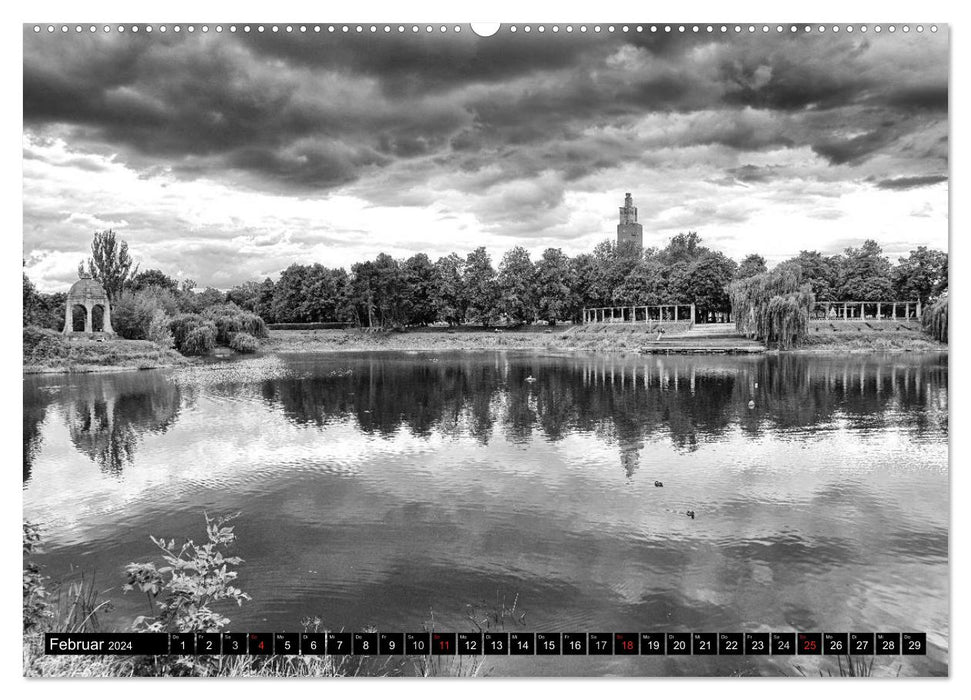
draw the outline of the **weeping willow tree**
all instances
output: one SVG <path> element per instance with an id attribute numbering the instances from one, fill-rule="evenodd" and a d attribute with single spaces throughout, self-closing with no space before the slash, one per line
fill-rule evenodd
<path id="1" fill-rule="evenodd" d="M 767 343 L 775 343 L 781 349 L 788 349 L 798 343 L 808 332 L 808 322 L 814 298 L 810 285 L 802 283 L 802 271 L 799 265 L 781 265 L 773 270 L 733 282 L 728 288 L 734 318 L 739 332 Z"/>
<path id="2" fill-rule="evenodd" d="M 929 334 L 937 340 L 946 343 L 948 339 L 948 294 L 945 293 L 932 304 L 928 305 L 923 311 L 922 318 L 922 325 L 925 332 Z"/>

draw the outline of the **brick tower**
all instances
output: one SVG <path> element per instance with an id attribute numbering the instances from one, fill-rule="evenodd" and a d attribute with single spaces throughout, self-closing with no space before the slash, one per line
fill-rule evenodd
<path id="1" fill-rule="evenodd" d="M 619 209 L 619 223 L 617 227 L 617 241 L 618 245 L 626 242 L 636 244 L 638 249 L 642 249 L 643 245 L 643 228 L 641 224 L 637 223 L 637 208 L 633 205 L 631 193 L 626 193 L 624 206 Z"/>

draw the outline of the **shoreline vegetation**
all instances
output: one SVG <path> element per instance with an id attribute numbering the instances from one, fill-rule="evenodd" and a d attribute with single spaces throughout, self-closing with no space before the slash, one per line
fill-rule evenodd
<path id="1" fill-rule="evenodd" d="M 517 328 L 452 328 L 436 327 L 389 331 L 362 329 L 270 330 L 253 350 L 264 356 L 297 353 L 334 354 L 348 352 L 386 351 L 417 352 L 522 350 L 530 351 L 639 354 L 658 338 L 656 332 L 635 324 L 610 325 L 529 326 Z M 25 330 L 24 374 L 112 372 L 202 366 L 197 357 L 185 357 L 173 349 L 164 349 L 149 341 L 114 339 L 98 341 L 81 338 L 65 339 L 50 330 L 29 349 Z M 917 329 L 886 331 L 857 327 L 823 333 L 808 333 L 797 345 L 784 350 L 773 348 L 764 351 L 771 353 L 862 353 L 948 352 L 948 345 Z M 700 353 L 717 352 L 706 339 L 686 339 L 673 353 Z M 744 338 L 728 338 L 719 345 L 738 343 L 738 352 L 751 352 Z M 236 357 L 242 354 L 230 348 L 220 347 L 216 349 L 217 356 Z"/>
<path id="2" fill-rule="evenodd" d="M 172 349 L 168 349 L 146 340 L 105 339 L 96 341 L 85 338 L 65 338 L 55 332 L 24 328 L 23 373 L 27 374 L 112 372 L 170 368 L 191 364 L 191 360 Z"/>
<path id="3" fill-rule="evenodd" d="M 284 330 L 271 330 L 260 351 L 267 353 L 333 353 L 376 350 L 389 351 L 531 350 L 573 352 L 612 352 L 637 354 L 657 337 L 657 333 L 633 324 L 617 324 L 613 326 L 560 326 L 551 328 L 538 326 L 521 329 L 467 329 L 425 328 L 403 331 L 368 331 L 360 329 Z M 808 335 L 798 346 L 785 350 L 771 349 L 767 352 L 806 353 L 848 352 L 853 353 L 882 352 L 947 352 L 948 346 L 916 330 L 888 332 L 854 330 Z M 694 345 L 693 351 L 705 352 L 704 339 L 686 339 L 684 345 Z"/>
<path id="4" fill-rule="evenodd" d="M 85 633 L 119 631 L 104 628 L 101 620 L 112 604 L 97 590 L 94 579 L 76 571 L 72 580 L 59 582 L 44 574 L 33 559 L 43 551 L 40 530 L 34 523 L 23 521 L 23 676 L 32 678 L 197 677 L 473 677 L 485 674 L 483 656 L 366 656 L 303 655 L 237 656 L 173 655 L 139 656 L 86 655 L 45 655 L 43 636 L 47 632 Z M 213 518 L 205 514 L 206 540 L 201 542 L 150 537 L 162 560 L 131 563 L 124 568 L 127 581 L 121 588 L 124 594 L 145 595 L 147 615 L 136 617 L 128 628 L 132 632 L 228 632 L 231 621 L 222 611 L 233 611 L 252 599 L 236 586 L 237 567 L 245 563 L 235 552 L 236 535 L 231 523 L 240 513 Z M 520 611 L 518 593 L 508 606 L 505 596 L 497 591 L 495 600 L 466 606 L 471 632 L 504 631 L 508 625 L 525 627 L 526 611 Z M 872 676 L 876 658 L 865 659 L 846 656 L 830 658 L 837 666 L 825 669 L 829 676 Z M 321 618 L 307 618 L 300 622 L 304 632 L 325 632 Z M 793 663 L 794 673 L 765 668 L 761 674 L 814 675 Z M 899 675 L 903 665 L 882 668 L 877 675 Z M 423 624 L 424 631 L 434 632 L 434 611 L 429 622 Z M 752 670 L 735 669 L 730 676 L 752 675 Z M 823 666 L 815 670 L 823 677 Z"/>
<path id="5" fill-rule="evenodd" d="M 762 256 L 749 255 L 740 264 L 703 245 L 696 232 L 675 235 L 662 250 L 607 242 L 572 258 L 549 248 L 535 264 L 525 249 L 517 246 L 504 255 L 497 271 L 484 247 L 462 258 L 455 253 L 434 263 L 423 253 L 403 261 L 384 254 L 346 270 L 325 268 L 321 264 L 289 266 L 277 280 L 250 281 L 226 291 L 210 288 L 195 292 L 195 281 L 174 279 L 159 270 L 138 271 L 124 243 L 111 230 L 95 233 L 91 256 L 78 272 L 99 281 L 111 303 L 111 325 L 119 337 L 98 337 L 98 333 L 84 333 L 85 323 L 72 309 L 67 315 L 77 335 L 63 336 L 67 294 L 39 292 L 23 273 L 23 373 L 108 372 L 199 364 L 199 358 L 239 355 L 397 350 L 397 351 L 522 350 L 656 354 L 946 352 L 948 317 L 947 254 L 919 247 L 893 265 L 874 240 L 829 257 L 810 250 L 768 269 Z M 657 323 L 580 323 L 587 307 L 691 304 L 692 317 L 679 318 L 676 312 L 656 319 Z M 864 316 L 864 304 L 895 299 L 920 300 L 925 304 L 922 319 L 892 320 L 889 327 L 879 310 Z M 855 318 L 836 323 L 815 318 L 815 303 L 849 301 L 860 306 Z M 99 328 L 92 312 L 86 329 Z"/>
<path id="6" fill-rule="evenodd" d="M 45 575 L 32 558 L 43 551 L 39 527 L 24 520 L 23 527 L 23 673 L 25 677 L 264 677 L 433 676 L 466 677 L 479 675 L 482 665 L 481 657 L 435 656 L 368 657 L 323 655 L 219 656 L 158 655 L 154 656 L 52 655 L 44 654 L 44 634 L 52 631 L 78 633 L 120 631 L 104 629 L 101 623 L 105 612 L 111 608 L 111 601 L 103 598 L 92 579 L 79 574 L 71 582 L 58 582 Z M 220 517 L 205 515 L 206 541 L 152 538 L 162 562 L 148 561 L 128 564 L 125 568 L 127 582 L 121 587 L 125 594 L 145 595 L 147 615 L 136 617 L 127 630 L 134 632 L 226 632 L 231 621 L 222 612 L 237 609 L 252 598 L 236 586 L 237 567 L 245 561 L 234 553 L 236 538 L 231 522 L 238 514 Z M 498 596 L 496 606 L 480 621 L 471 620 L 482 631 L 482 621 L 492 629 L 502 629 L 507 621 L 515 621 L 515 603 L 510 610 Z M 320 618 L 305 618 L 301 624 L 304 632 L 325 632 Z M 425 623 L 426 631 L 432 631 L 432 623 Z"/>

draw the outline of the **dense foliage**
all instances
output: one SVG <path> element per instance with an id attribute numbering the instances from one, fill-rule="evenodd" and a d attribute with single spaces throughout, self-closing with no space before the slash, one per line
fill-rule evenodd
<path id="1" fill-rule="evenodd" d="M 52 615 L 50 594 L 47 588 L 47 579 L 41 574 L 40 567 L 30 559 L 35 554 L 40 553 L 40 534 L 38 526 L 25 520 L 23 526 L 23 633 L 30 633 L 44 628 L 45 623 Z"/>
<path id="2" fill-rule="evenodd" d="M 100 279 L 124 279 L 113 293 L 112 324 L 121 337 L 173 344 L 182 351 L 189 331 L 177 317 L 201 318 L 212 322 L 215 343 L 229 345 L 235 334 L 244 332 L 257 339 L 268 337 L 266 324 L 347 324 L 384 329 L 439 323 L 455 326 L 580 321 L 584 307 L 622 306 L 695 303 L 696 321 L 725 319 L 735 308 L 745 308 L 745 318 L 734 317 L 753 334 L 770 333 L 783 346 L 802 333 L 802 313 L 810 296 L 817 301 L 921 301 L 926 305 L 947 292 L 948 254 L 919 247 L 893 265 L 876 242 L 868 240 L 835 256 L 807 250 L 769 269 L 763 256 L 751 253 L 739 263 L 705 245 L 694 231 L 673 236 L 665 247 L 642 250 L 605 241 L 589 252 L 570 257 L 557 248 L 547 248 L 535 262 L 525 248 L 515 247 L 504 254 L 497 265 L 483 246 L 463 256 L 453 253 L 433 261 L 423 252 L 401 260 L 384 253 L 346 268 L 329 268 L 319 263 L 289 265 L 276 280 L 248 281 L 224 292 L 210 287 L 197 293 L 194 280 L 177 280 L 156 269 L 133 272 L 126 244 L 109 231 L 97 235 L 89 268 Z M 38 293 L 24 274 L 24 324 L 62 330 L 65 295 Z M 798 289 L 779 290 L 787 275 L 799 274 Z M 208 345 L 206 332 L 194 336 L 196 352 Z M 169 321 L 171 340 L 163 330 L 160 314 Z"/>
<path id="3" fill-rule="evenodd" d="M 932 304 L 924 308 L 923 313 L 922 324 L 925 331 L 937 340 L 941 342 L 948 342 L 948 318 L 949 298 L 947 294 L 944 294 Z"/>
<path id="4" fill-rule="evenodd" d="M 187 355 L 199 355 L 206 354 L 214 348 L 216 343 L 217 331 L 215 324 L 210 320 L 198 314 L 187 313 L 177 315 L 169 321 L 169 327 L 176 349 L 181 353 Z"/>
<path id="5" fill-rule="evenodd" d="M 81 262 L 78 267 L 79 277 L 83 272 L 100 281 L 110 301 L 114 301 L 122 291 L 132 280 L 137 273 L 137 268 L 128 251 L 128 247 L 125 241 L 117 241 L 114 233 L 111 229 L 95 233 L 91 246 L 92 256 L 85 262 Z"/>
<path id="6" fill-rule="evenodd" d="M 36 326 L 24 326 L 23 331 L 23 360 L 25 364 L 43 364 L 50 361 L 67 357 L 68 349 L 61 334 L 52 330 L 40 328 Z"/>
<path id="7" fill-rule="evenodd" d="M 202 315 L 214 323 L 216 330 L 216 342 L 223 345 L 230 345 L 234 337 L 240 333 L 246 333 L 254 340 L 268 337 L 268 332 L 266 324 L 260 316 L 242 309 L 233 303 L 211 306 L 204 311 Z"/>
<path id="8" fill-rule="evenodd" d="M 216 332 L 215 328 L 210 322 L 193 328 L 188 332 L 182 344 L 176 345 L 176 349 L 181 353 L 185 355 L 205 355 L 210 353 L 216 347 Z"/>
<path id="9" fill-rule="evenodd" d="M 808 332 L 808 321 L 814 298 L 811 286 L 803 282 L 801 268 L 794 264 L 781 265 L 769 272 L 765 272 L 735 281 L 729 288 L 736 326 L 740 332 L 768 343 L 774 343 L 781 349 L 787 349 L 798 343 Z"/>
<path id="10" fill-rule="evenodd" d="M 257 339 L 248 333 L 244 332 L 239 332 L 233 335 L 229 343 L 229 347 L 235 351 L 241 353 L 255 353 L 259 346 L 259 343 Z"/>

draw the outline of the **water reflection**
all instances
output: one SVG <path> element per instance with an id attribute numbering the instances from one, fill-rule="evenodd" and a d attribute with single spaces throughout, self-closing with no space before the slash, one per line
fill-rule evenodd
<path id="1" fill-rule="evenodd" d="M 441 628 L 467 629 L 466 605 L 502 592 L 521 595 L 533 625 L 552 629 L 903 629 L 928 631 L 932 655 L 906 663 L 921 672 L 946 672 L 948 620 L 947 358 L 935 356 L 595 357 L 504 353 L 384 354 L 288 357 L 286 377 L 176 384 L 165 372 L 25 380 L 25 516 L 43 521 L 50 546 L 44 563 L 52 573 L 77 566 L 120 581 L 124 564 L 153 554 L 147 534 L 200 537 L 201 512 L 245 512 L 237 527 L 244 560 L 240 584 L 255 600 L 229 615 L 236 624 L 291 629 L 307 614 L 318 614 L 334 627 L 401 629 L 419 627 L 432 607 Z M 122 623 L 143 612 L 143 600 L 120 597 L 113 613 Z"/>
<path id="2" fill-rule="evenodd" d="M 553 442 L 576 431 L 589 432 L 619 446 L 621 467 L 630 478 L 637 470 L 645 444 L 663 437 L 679 450 L 689 452 L 737 427 L 754 438 L 768 431 L 825 428 L 838 419 L 853 429 L 877 430 L 892 425 L 910 431 L 914 436 L 947 433 L 946 356 L 897 359 L 868 356 L 829 358 L 784 355 L 755 358 L 720 358 L 714 362 L 687 357 L 639 358 L 593 357 L 564 358 L 495 356 L 490 362 L 442 356 L 399 357 L 342 357 L 340 368 L 322 375 L 268 382 L 262 386 L 262 398 L 280 407 L 294 424 L 319 426 L 351 416 L 364 433 L 392 438 L 404 427 L 416 436 L 467 434 L 487 446 L 498 424 L 509 442 L 528 443 L 536 433 Z"/>
<path id="3" fill-rule="evenodd" d="M 160 373 L 87 376 L 62 385 L 63 379 L 39 380 L 28 398 L 25 391 L 24 422 L 24 482 L 29 481 L 32 464 L 38 451 L 41 438 L 40 425 L 47 416 L 51 404 L 58 403 L 73 446 L 97 465 L 103 473 L 120 478 L 126 466 L 133 464 L 138 443 L 146 433 L 163 433 L 176 422 L 182 405 L 182 393 L 179 386 Z"/>

